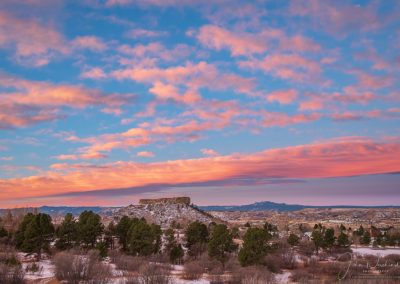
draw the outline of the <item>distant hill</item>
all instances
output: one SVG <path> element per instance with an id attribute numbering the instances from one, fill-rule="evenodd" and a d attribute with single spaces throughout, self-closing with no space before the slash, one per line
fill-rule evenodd
<path id="1" fill-rule="evenodd" d="M 4 215 L 11 210 L 12 214 L 25 214 L 31 212 L 37 211 L 41 213 L 45 213 L 54 216 L 64 215 L 68 213 L 72 213 L 73 215 L 77 216 L 85 210 L 89 210 L 99 214 L 100 213 L 108 215 L 114 207 L 101 207 L 97 206 L 91 207 L 80 207 L 58 206 L 43 206 L 36 208 L 32 207 L 24 208 L 4 209 L 0 209 L 0 215 Z"/>
<path id="2" fill-rule="evenodd" d="M 278 203 L 267 201 L 262 201 L 251 204 L 243 205 L 221 206 L 218 205 L 214 206 L 201 206 L 189 205 L 194 209 L 198 208 L 202 211 L 263 211 L 267 210 L 282 211 L 295 211 L 310 208 L 319 208 L 323 209 L 332 208 L 400 208 L 400 206 L 357 206 L 347 205 L 325 206 L 314 206 L 294 204 Z M 52 216 L 62 216 L 68 213 L 71 213 L 76 216 L 86 210 L 90 210 L 98 214 L 110 216 L 126 207 L 101 207 L 99 206 L 87 207 L 49 206 L 44 206 L 36 208 L 31 207 L 29 208 L 17 208 L 11 209 L 13 214 L 23 214 L 37 210 L 42 213 L 46 213 Z M 10 210 L 8 209 L 0 209 L 0 215 L 4 215 Z M 144 204 L 149 201 L 143 200 Z M 160 199 L 162 202 L 164 199 Z M 159 200 L 155 200 L 154 202 Z M 137 207 L 135 206 L 131 208 Z"/>
<path id="3" fill-rule="evenodd" d="M 199 208 L 205 211 L 263 211 L 267 210 L 284 211 L 295 211 L 304 209 L 309 208 L 322 208 L 320 209 L 327 208 L 400 208 L 400 206 L 357 206 L 347 205 L 325 206 L 313 206 L 293 204 L 279 203 L 272 202 L 268 201 L 261 201 L 263 202 L 258 202 L 251 204 L 244 205 L 222 206 L 199 206 Z"/>

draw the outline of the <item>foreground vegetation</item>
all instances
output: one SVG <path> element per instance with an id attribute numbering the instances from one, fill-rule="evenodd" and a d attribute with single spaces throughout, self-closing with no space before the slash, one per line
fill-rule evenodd
<path id="1" fill-rule="evenodd" d="M 373 226 L 367 230 L 363 227 L 353 230 L 342 225 L 336 228 L 327 228 L 318 223 L 310 231 L 310 235 L 281 232 L 272 224 L 266 223 L 261 227 L 246 226 L 229 228 L 224 224 L 192 222 L 186 226 L 176 223 L 163 231 L 159 225 L 147 223 L 146 219 L 123 217 L 116 223 L 112 222 L 104 226 L 100 216 L 90 211 L 85 211 L 76 218 L 68 213 L 61 223 L 55 226 L 49 215 L 40 213 L 29 213 L 23 216 L 14 216 L 10 214 L 1 219 L 0 234 L 1 249 L 0 260 L 0 283 L 24 283 L 24 273 L 40 269 L 39 264 L 43 256 L 50 257 L 55 266 L 55 275 L 58 280 L 68 283 L 111 283 L 117 278 L 123 278 L 125 283 L 171 283 L 171 270 L 183 264 L 183 270 L 178 277 L 189 280 L 199 279 L 205 275 L 212 283 L 272 283 L 276 281 L 276 275 L 286 272 L 290 272 L 291 281 L 303 283 L 312 281 L 329 283 L 342 279 L 350 279 L 356 275 L 368 271 L 372 272 L 371 265 L 379 260 L 373 256 L 359 256 L 355 259 L 349 255 L 351 243 L 369 245 L 372 241 L 374 246 L 399 246 L 400 234 L 396 231 L 383 233 Z M 400 276 L 400 269 L 396 264 L 376 271 L 383 275 L 394 277 Z M 34 261 L 23 269 L 17 251 L 34 256 Z M 385 263 L 398 264 L 400 260 L 400 255 L 390 255 L 384 258 Z M 351 265 L 355 260 L 358 265 Z"/>

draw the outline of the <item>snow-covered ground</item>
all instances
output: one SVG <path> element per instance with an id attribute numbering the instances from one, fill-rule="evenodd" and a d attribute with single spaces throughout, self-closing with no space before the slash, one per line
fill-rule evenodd
<path id="1" fill-rule="evenodd" d="M 32 265 L 32 263 L 23 263 L 23 268 L 25 272 L 25 279 L 28 280 L 32 280 L 45 279 L 54 277 L 54 264 L 50 261 L 52 260 L 42 260 L 38 262 L 36 262 L 36 264 L 39 268 L 40 269 L 36 272 L 30 272 L 32 271 L 27 272 L 26 269 L 27 266 Z"/>
<path id="2" fill-rule="evenodd" d="M 289 277 L 290 279 L 291 273 L 289 272 L 284 272 L 280 274 L 275 274 L 275 278 L 277 283 L 280 284 L 285 284 L 290 282 L 290 281 Z"/>
<path id="3" fill-rule="evenodd" d="M 381 248 L 363 247 L 359 247 L 357 248 L 353 247 L 351 248 L 353 252 L 353 253 L 357 253 L 363 255 L 372 255 L 379 256 L 383 257 L 392 254 L 399 254 L 400 256 L 400 249 L 398 248 L 387 248 L 383 249 Z"/>

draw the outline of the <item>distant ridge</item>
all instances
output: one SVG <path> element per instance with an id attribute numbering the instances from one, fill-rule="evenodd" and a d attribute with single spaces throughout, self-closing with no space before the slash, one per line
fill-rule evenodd
<path id="1" fill-rule="evenodd" d="M 318 206 L 304 205 L 294 204 L 278 203 L 267 201 L 261 201 L 263 202 L 258 202 L 250 204 L 244 205 L 221 206 L 215 205 L 217 206 L 197 206 L 201 209 L 205 211 L 263 211 L 267 210 L 282 211 L 295 211 L 310 208 L 318 208 L 322 209 L 335 208 L 400 208 L 400 206 L 361 206 L 345 205 L 323 206 Z"/>
<path id="2" fill-rule="evenodd" d="M 389 205 L 385 206 L 361 206 L 345 205 L 323 206 L 317 206 L 293 204 L 279 203 L 268 201 L 263 201 L 245 205 L 219 206 L 221 205 L 209 206 L 202 206 L 190 205 L 194 208 L 197 208 L 203 211 L 261 211 L 269 210 L 280 211 L 295 211 L 310 208 L 324 209 L 335 208 L 339 209 L 352 208 L 400 208 L 398 205 L 394 206 Z M 8 209 L 0 209 L 0 215 L 3 215 L 10 211 L 14 214 L 23 214 L 36 211 L 54 216 L 61 216 L 70 213 L 76 216 L 86 210 L 90 210 L 96 213 L 106 215 L 112 215 L 114 211 L 124 207 L 105 207 L 95 206 L 87 207 L 49 206 L 36 207 L 38 208 L 32 207 Z"/>

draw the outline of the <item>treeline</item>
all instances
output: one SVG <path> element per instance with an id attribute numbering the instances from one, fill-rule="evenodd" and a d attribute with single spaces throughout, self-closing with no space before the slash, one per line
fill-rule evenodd
<path id="1" fill-rule="evenodd" d="M 361 226 L 357 229 L 353 230 L 342 225 L 336 228 L 326 227 L 321 224 L 317 224 L 305 232 L 303 227 L 299 227 L 299 234 L 292 233 L 283 238 L 276 226 L 267 222 L 263 226 L 253 227 L 250 223 L 241 228 L 236 227 L 230 228 L 223 224 L 217 224 L 213 222 L 207 225 L 197 221 L 190 223 L 183 228 L 179 223 L 173 222 L 170 228 L 163 231 L 159 225 L 149 223 L 143 218 L 131 218 L 125 215 L 117 223 L 111 222 L 105 227 L 99 215 L 90 211 L 84 211 L 76 218 L 71 214 L 67 214 L 59 225 L 55 226 L 50 216 L 42 213 L 28 213 L 21 218 L 16 226 L 5 226 L 9 223 L 0 220 L 0 242 L 9 246 L 13 246 L 19 251 L 35 254 L 40 260 L 42 253 L 57 254 L 55 263 L 59 266 L 65 264 L 67 259 L 79 262 L 83 260 L 79 257 L 73 255 L 72 250 L 91 252 L 96 251 L 101 258 L 110 255 L 112 259 L 116 259 L 115 252 L 121 255 L 119 262 L 120 267 L 130 267 L 124 264 L 124 260 L 134 262 L 136 258 L 147 259 L 158 257 L 163 257 L 168 263 L 185 265 L 185 272 L 188 278 L 204 272 L 204 257 L 213 262 L 208 269 L 212 270 L 219 265 L 223 271 L 242 268 L 247 270 L 251 267 L 267 267 L 268 271 L 276 273 L 282 268 L 295 270 L 296 264 L 295 254 L 310 258 L 313 254 L 321 256 L 321 251 L 330 255 L 340 252 L 350 251 L 350 244 L 357 244 L 383 246 L 387 245 L 398 246 L 400 242 L 400 233 L 394 230 L 383 233 L 373 226 L 367 230 Z M 8 257 L 0 261 L 0 267 L 7 268 L 20 265 L 18 261 Z M 64 265 L 64 272 L 70 265 Z M 82 273 L 76 272 L 77 277 Z M 7 215 L 8 221 L 12 219 Z M 102 267 L 100 262 L 97 266 Z"/>

